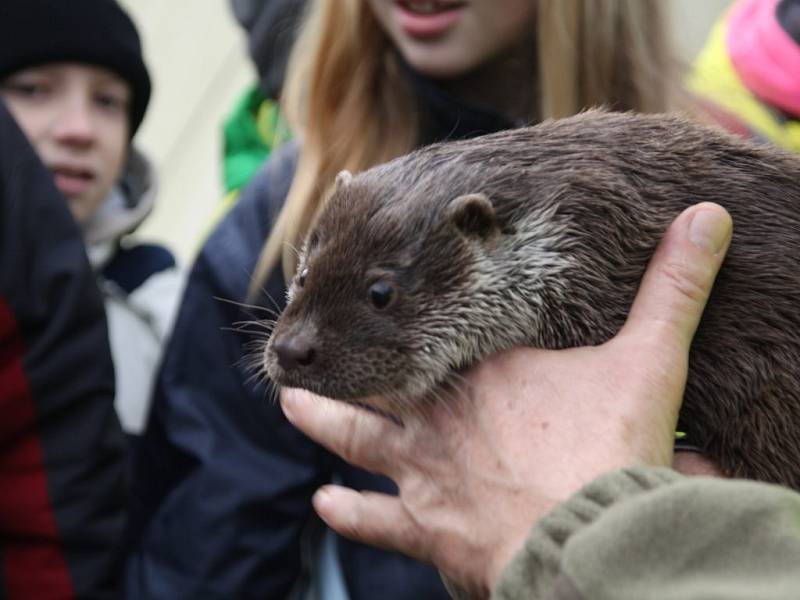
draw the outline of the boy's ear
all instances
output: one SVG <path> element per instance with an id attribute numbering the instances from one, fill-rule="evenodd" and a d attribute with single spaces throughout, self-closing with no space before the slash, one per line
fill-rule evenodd
<path id="1" fill-rule="evenodd" d="M 495 211 L 494 207 L 486 196 L 480 193 L 459 196 L 452 200 L 447 209 L 447 217 L 454 226 L 464 235 L 468 237 L 477 237 L 485 240 L 498 230 Z"/>

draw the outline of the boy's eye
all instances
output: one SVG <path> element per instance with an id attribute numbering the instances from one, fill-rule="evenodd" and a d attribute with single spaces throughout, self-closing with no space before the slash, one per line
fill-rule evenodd
<path id="1" fill-rule="evenodd" d="M 31 99 L 41 99 L 47 96 L 47 95 L 52 90 L 50 86 L 41 82 L 12 82 L 7 83 L 2 86 L 4 90 L 13 95 Z"/>
<path id="2" fill-rule="evenodd" d="M 96 93 L 94 99 L 96 104 L 102 108 L 115 112 L 120 111 L 124 111 L 127 107 L 127 103 L 126 99 L 119 95 L 108 93 Z"/>

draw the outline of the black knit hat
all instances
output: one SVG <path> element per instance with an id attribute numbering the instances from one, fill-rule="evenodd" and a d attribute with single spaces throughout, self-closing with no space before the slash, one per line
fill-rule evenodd
<path id="1" fill-rule="evenodd" d="M 24 68 L 55 62 L 80 62 L 107 68 L 117 74 L 129 83 L 132 92 L 130 112 L 131 137 L 135 133 L 144 116 L 151 92 L 150 78 L 143 59 L 139 36 L 132 21 L 115 0 L 0 0 L 0 80 Z"/>

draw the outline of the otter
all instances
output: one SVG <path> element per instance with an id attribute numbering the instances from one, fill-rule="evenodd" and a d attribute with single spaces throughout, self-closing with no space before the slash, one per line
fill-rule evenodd
<path id="1" fill-rule="evenodd" d="M 432 145 L 356 175 L 340 174 L 332 194 L 304 244 L 285 309 L 264 349 L 263 364 L 268 376 L 280 385 L 305 388 L 323 396 L 371 404 L 373 397 L 384 397 L 389 404 L 376 407 L 401 417 L 429 400 L 462 370 L 491 353 L 521 345 L 552 349 L 601 344 L 622 327 L 646 265 L 667 227 L 684 208 L 704 200 L 720 203 L 733 215 L 734 237 L 693 343 L 679 428 L 729 475 L 800 487 L 800 159 L 784 151 L 744 141 L 677 116 L 625 114 L 594 110 L 572 117 L 467 140 Z"/>

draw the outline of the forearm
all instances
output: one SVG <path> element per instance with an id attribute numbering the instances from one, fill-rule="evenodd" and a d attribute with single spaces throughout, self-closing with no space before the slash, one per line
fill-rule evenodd
<path id="1" fill-rule="evenodd" d="M 789 598 L 800 586 L 800 496 L 788 489 L 752 482 L 683 477 L 672 470 L 637 467 L 602 476 L 537 522 L 524 548 L 506 569 L 492 597 L 498 599 L 525 598 L 594 599 L 698 597 Z"/>

